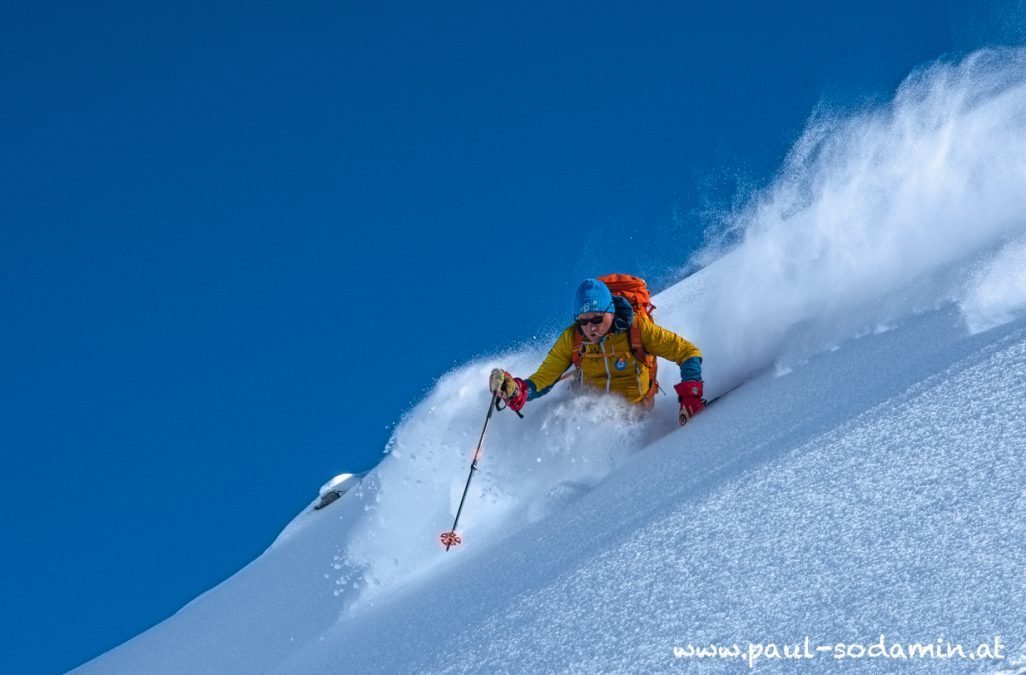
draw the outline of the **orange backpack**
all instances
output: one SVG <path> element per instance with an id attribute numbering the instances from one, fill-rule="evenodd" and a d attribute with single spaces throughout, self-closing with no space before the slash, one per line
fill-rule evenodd
<path id="1" fill-rule="evenodd" d="M 609 274 L 596 278 L 606 284 L 612 295 L 623 297 L 631 304 L 638 321 L 650 321 L 655 306 L 650 303 L 651 297 L 645 281 L 638 277 L 626 274 Z M 657 360 L 645 350 L 642 342 L 640 329 L 634 323 L 627 329 L 632 352 L 637 359 L 649 369 L 650 388 L 645 397 L 645 401 L 650 401 L 659 389 L 657 377 Z M 585 347 L 581 331 L 575 330 L 574 335 L 572 359 L 575 368 L 580 369 Z"/>

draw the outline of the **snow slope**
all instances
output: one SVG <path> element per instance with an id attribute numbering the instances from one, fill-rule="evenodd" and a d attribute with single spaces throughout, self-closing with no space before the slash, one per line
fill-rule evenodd
<path id="1" fill-rule="evenodd" d="M 508 413 L 495 416 L 461 524 L 464 546 L 446 553 L 436 540 L 452 521 L 487 404 L 486 373 L 498 363 L 519 374 L 529 374 L 550 345 L 545 341 L 450 371 L 399 426 L 385 458 L 356 489 L 322 511 L 301 513 L 262 557 L 161 624 L 79 669 L 83 672 L 647 672 L 673 669 L 742 670 L 749 643 L 874 643 L 979 644 L 999 638 L 1004 659 L 883 659 L 814 651 L 818 669 L 840 665 L 861 670 L 992 671 L 1026 661 L 1026 404 L 1026 53 L 1019 50 L 978 52 L 960 63 L 938 63 L 911 75 L 890 105 L 838 118 L 819 111 L 775 182 L 732 217 L 704 256 L 704 269 L 656 297 L 660 322 L 696 341 L 705 351 L 708 395 L 740 386 L 681 431 L 675 427 L 674 401 L 661 396 L 652 415 L 643 419 L 614 400 L 555 392 L 529 405 L 523 422 Z M 740 645 L 738 657 L 687 657 L 689 645 Z M 795 663 L 766 657 L 753 664 L 761 671 L 792 669 Z M 661 381 L 672 385 L 672 368 L 662 368 Z"/>

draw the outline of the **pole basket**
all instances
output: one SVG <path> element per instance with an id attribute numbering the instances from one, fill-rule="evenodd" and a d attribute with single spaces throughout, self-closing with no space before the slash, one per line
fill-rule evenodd
<path id="1" fill-rule="evenodd" d="M 445 532 L 440 535 L 440 540 L 447 550 L 452 546 L 458 545 L 462 543 L 461 539 L 454 530 L 452 531 Z"/>

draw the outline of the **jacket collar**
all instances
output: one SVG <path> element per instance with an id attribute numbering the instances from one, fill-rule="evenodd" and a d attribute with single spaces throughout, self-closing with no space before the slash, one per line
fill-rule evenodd
<path id="1" fill-rule="evenodd" d="M 628 300 L 620 296 L 613 296 L 614 312 L 614 317 L 613 324 L 610 333 L 622 333 L 627 331 L 633 322 L 634 314 L 633 308 Z"/>

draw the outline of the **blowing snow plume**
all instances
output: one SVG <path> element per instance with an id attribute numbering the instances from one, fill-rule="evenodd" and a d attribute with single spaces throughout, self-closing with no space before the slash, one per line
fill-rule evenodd
<path id="1" fill-rule="evenodd" d="M 959 302 L 971 330 L 981 330 L 1019 315 L 1026 300 L 1026 49 L 978 51 L 959 63 L 938 63 L 911 74 L 888 105 L 845 115 L 817 112 L 787 159 L 777 179 L 724 224 L 719 239 L 737 242 L 726 257 L 724 245 L 712 245 L 697 257 L 700 264 L 715 262 L 702 286 L 701 302 L 690 310 L 688 321 L 717 378 L 731 383 L 776 364 L 781 370 L 845 339 L 883 327 L 910 314 L 951 302 Z"/>
<path id="2" fill-rule="evenodd" d="M 376 598 L 380 592 L 420 579 L 438 564 L 452 563 L 453 557 L 465 554 L 463 546 L 447 553 L 439 543 L 439 533 L 451 526 L 490 399 L 486 388 L 488 374 L 498 361 L 470 364 L 444 376 L 425 401 L 415 408 L 397 430 L 390 444 L 390 453 L 361 486 L 363 500 L 371 505 L 348 541 L 337 572 L 339 591 L 348 607 L 359 607 L 359 600 Z M 645 426 L 635 423 L 637 412 L 627 404 L 608 396 L 570 396 L 562 388 L 533 403 L 524 421 L 508 413 L 492 417 L 481 458 L 481 468 L 471 484 L 459 532 L 469 550 L 476 551 L 515 532 L 524 523 L 533 522 L 584 493 L 613 470 L 632 451 L 644 446 Z M 505 356 L 501 365 L 527 373 L 545 354 L 533 351 Z"/>
<path id="3" fill-rule="evenodd" d="M 725 236 L 737 242 L 730 251 L 713 245 L 698 257 L 707 267 L 655 298 L 660 323 L 698 343 L 705 355 L 706 393 L 713 396 L 774 365 L 782 373 L 815 353 L 865 333 L 881 330 L 914 313 L 957 302 L 971 329 L 979 330 L 1020 315 L 1026 298 L 1026 49 L 981 51 L 956 64 L 938 63 L 915 73 L 903 83 L 891 104 L 845 116 L 817 113 L 788 158 L 778 178 L 726 224 Z M 608 398 L 570 397 L 561 388 L 528 406 L 526 421 L 499 414 L 489 431 L 480 473 L 474 480 L 460 527 L 467 548 L 444 554 L 437 538 L 452 522 L 487 405 L 487 372 L 498 364 L 521 376 L 531 373 L 550 345 L 548 339 L 529 349 L 465 366 L 443 377 L 428 397 L 408 414 L 391 441 L 391 452 L 360 489 L 366 510 L 343 545 L 334 568 L 342 603 L 354 608 L 388 590 L 425 578 L 434 566 L 488 545 L 571 501 L 676 424 L 672 397 L 658 397 L 655 412 L 639 425 L 623 405 Z M 673 385 L 674 368 L 660 369 L 663 388 Z"/>

